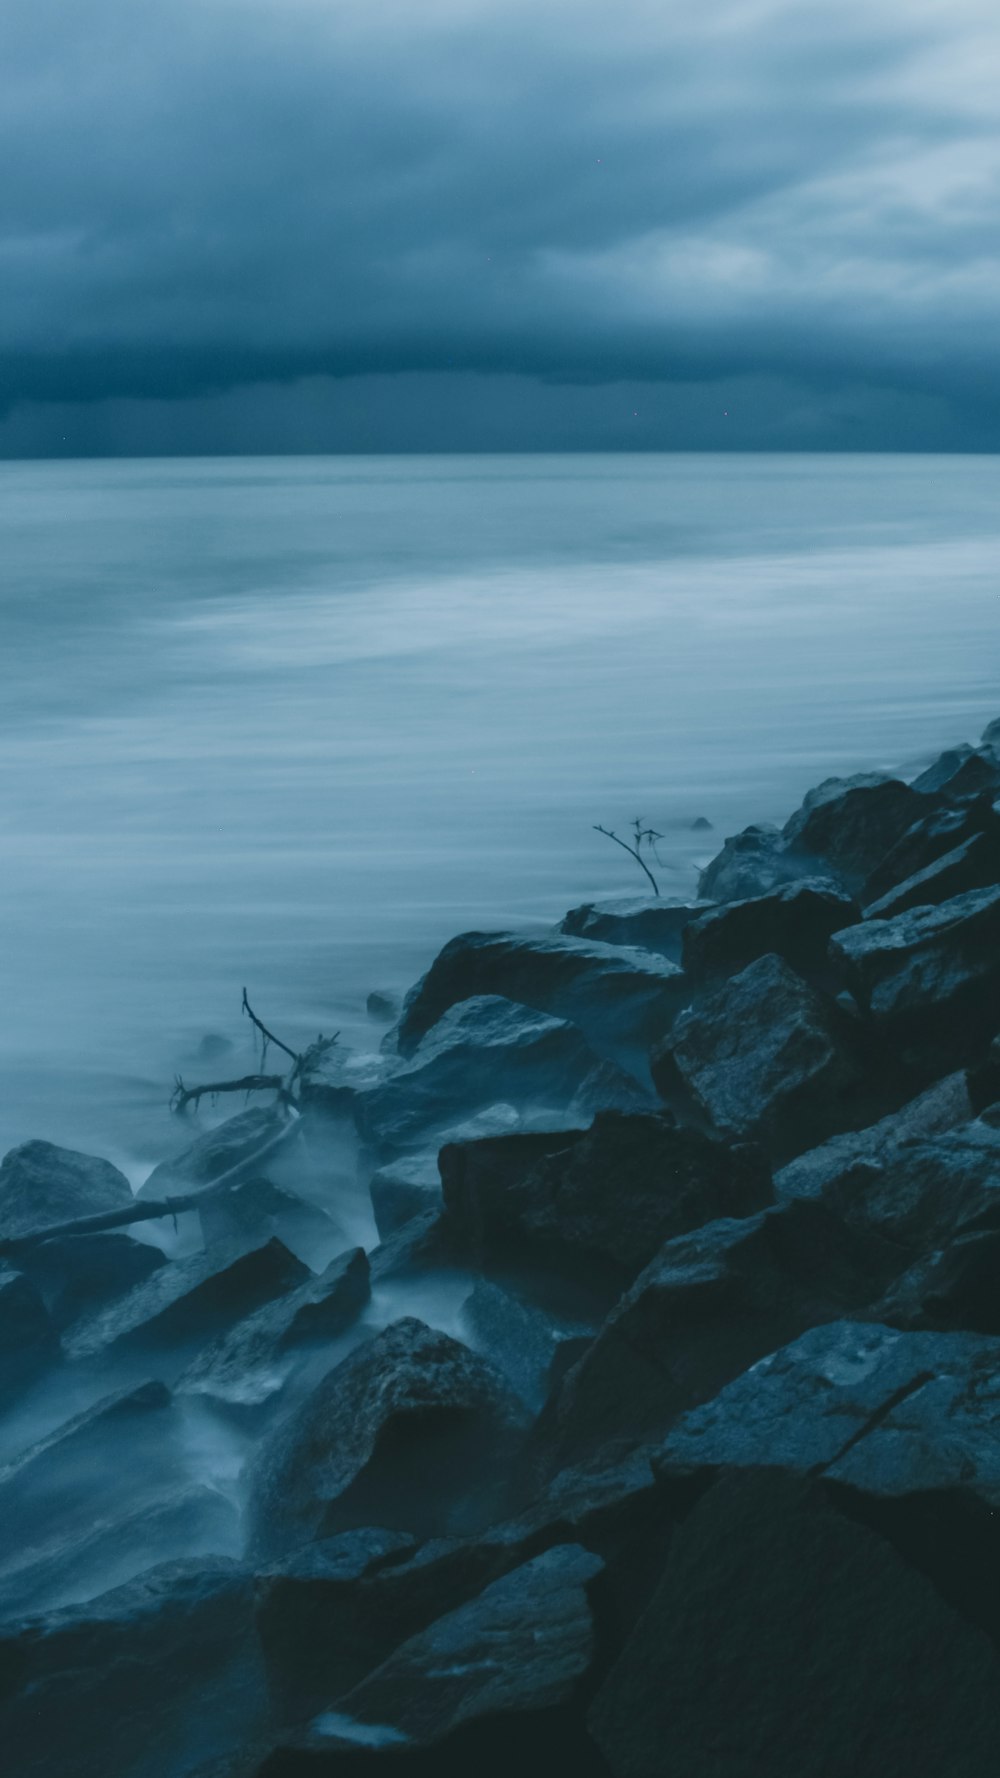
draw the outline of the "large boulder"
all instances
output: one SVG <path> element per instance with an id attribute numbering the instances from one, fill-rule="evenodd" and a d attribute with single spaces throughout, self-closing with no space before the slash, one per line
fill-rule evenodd
<path id="1" fill-rule="evenodd" d="M 8 1152 L 0 1165 L 0 1240 L 82 1217 L 120 1209 L 133 1203 L 133 1195 L 126 1176 L 105 1160 L 58 1147 L 45 1141 L 30 1141 Z"/>
<path id="2" fill-rule="evenodd" d="M 656 1436 L 696 1402 L 712 1397 L 724 1384 L 806 1328 L 863 1308 L 884 1286 L 897 1260 L 879 1242 L 855 1234 L 819 1203 L 797 1202 L 747 1218 L 722 1220 L 667 1243 L 616 1306 L 596 1338 L 550 1398 L 532 1435 L 528 1468 L 534 1474 L 549 1474 L 615 1441 L 646 1441 Z"/>
<path id="3" fill-rule="evenodd" d="M 199 1206 L 199 1218 L 205 1244 L 241 1242 L 248 1249 L 259 1246 L 270 1237 L 277 1237 L 301 1256 L 320 1263 L 334 1257 L 342 1238 L 337 1224 L 321 1209 L 285 1187 L 278 1187 L 265 1176 L 252 1174 Z"/>
<path id="4" fill-rule="evenodd" d="M 401 1155 L 377 1170 L 368 1182 L 375 1222 L 380 1237 L 383 1241 L 411 1219 L 429 1209 L 440 1211 L 443 1206 L 440 1176 L 436 1150 L 414 1155 Z"/>
<path id="5" fill-rule="evenodd" d="M 871 1157 L 858 1157 L 825 1181 L 822 1199 L 859 1231 L 891 1243 L 904 1263 L 927 1254 L 974 1227 L 1000 1226 L 1000 1131 L 984 1120 L 976 1120 L 937 1135 L 904 1138 Z"/>
<path id="6" fill-rule="evenodd" d="M 558 929 L 565 935 L 606 943 L 630 946 L 659 953 L 676 963 L 680 962 L 682 936 L 690 921 L 704 913 L 712 904 L 660 897 L 633 897 L 586 904 L 568 911 Z"/>
<path id="7" fill-rule="evenodd" d="M 868 920 L 834 936 L 830 951 L 845 983 L 890 1045 L 896 1046 L 915 1067 L 939 1073 L 972 1059 L 996 1031 L 1000 988 L 1000 890 L 1000 886 L 961 895 L 934 907 L 917 908 L 892 919 Z"/>
<path id="8" fill-rule="evenodd" d="M 829 862 L 849 886 L 859 887 L 906 830 L 927 811 L 927 803 L 920 793 L 899 779 L 886 778 L 878 774 L 861 774 L 848 778 L 829 778 L 807 794 L 800 809 L 784 824 L 783 839 L 792 850 Z"/>
<path id="9" fill-rule="evenodd" d="M 596 1058 L 574 1025 L 497 995 L 479 995 L 451 1006 L 421 1039 L 410 1059 L 399 1066 L 385 1083 L 360 1097 L 356 1113 L 361 1132 L 374 1144 L 387 1149 L 423 1145 L 455 1119 L 458 1112 L 471 1112 L 498 1101 L 566 1109 L 594 1067 Z"/>
<path id="10" fill-rule="evenodd" d="M 58 1358 L 60 1349 L 57 1331 L 41 1297 L 30 1279 L 9 1267 L 0 1264 L 0 1408 L 5 1408 L 9 1399 L 32 1383 L 47 1366 Z"/>
<path id="11" fill-rule="evenodd" d="M 231 1410 L 252 1411 L 265 1405 L 282 1392 L 303 1349 L 331 1341 L 352 1325 L 366 1305 L 370 1297 L 369 1268 L 364 1249 L 356 1248 L 340 1255 L 324 1271 L 255 1310 L 201 1350 L 175 1384 L 177 1395 L 199 1398 Z"/>
<path id="12" fill-rule="evenodd" d="M 94 1359 L 116 1348 L 200 1344 L 220 1334 L 229 1323 L 310 1279 L 310 1270 L 274 1237 L 249 1252 L 241 1241 L 218 1245 L 206 1251 L 168 1263 L 124 1295 L 81 1317 L 66 1330 L 62 1339 L 67 1356 L 75 1360 Z"/>
<path id="13" fill-rule="evenodd" d="M 992 795 L 984 794 L 955 805 L 933 806 L 909 827 L 869 875 L 859 898 L 866 907 L 906 881 L 926 870 L 938 860 L 978 834 L 985 833 L 995 838 L 1000 827 L 1000 820 L 994 808 Z"/>
<path id="14" fill-rule="evenodd" d="M 156 1200 L 198 1192 L 225 1174 L 235 1172 L 236 1181 L 260 1172 L 259 1153 L 283 1133 L 287 1126 L 286 1114 L 279 1107 L 252 1107 L 199 1136 L 185 1151 L 155 1168 L 137 1194 L 140 1198 Z"/>
<path id="15" fill-rule="evenodd" d="M 954 1609 L 937 1587 L 884 1536 L 852 1517 L 828 1489 L 769 1472 L 730 1478 L 711 1489 L 676 1532 L 660 1584 L 598 1692 L 587 1721 L 614 1778 L 661 1778 L 667 1771 L 713 1778 L 795 1778 L 822 1773 L 834 1778 L 983 1778 L 993 1768 L 1000 1725 L 1000 1661 L 989 1635 Z"/>
<path id="16" fill-rule="evenodd" d="M 913 908 L 935 905 L 971 890 L 991 887 L 1000 879 L 1000 830 L 976 833 L 866 906 L 866 918 L 890 919 Z"/>
<path id="17" fill-rule="evenodd" d="M 528 1247 L 554 1262 L 608 1277 L 617 1289 L 629 1283 L 668 1239 L 721 1216 L 744 1216 L 764 1207 L 772 1198 L 768 1170 L 759 1151 L 747 1144 L 732 1146 L 712 1140 L 696 1131 L 677 1127 L 669 1115 L 602 1113 L 589 1129 L 558 1140 L 515 1136 L 486 1143 L 448 1145 L 439 1157 L 448 1228 L 457 1244 L 483 1264 Z"/>
<path id="18" fill-rule="evenodd" d="M 975 749 L 966 744 L 940 754 L 936 761 L 913 781 L 912 788 L 924 795 L 943 795 L 951 799 L 1000 790 L 1000 758 L 991 746 L 982 746 Z"/>
<path id="19" fill-rule="evenodd" d="M 266 1721 L 266 1684 L 253 1626 L 251 1577 L 234 1562 L 197 1560 L 163 1565 L 88 1603 L 0 1627 L 0 1724 L 19 1771 L 59 1778 L 187 1778 L 251 1740 Z"/>
<path id="20" fill-rule="evenodd" d="M 827 949 L 832 934 L 862 917 L 852 897 L 822 881 L 804 879 L 744 901 L 733 901 L 704 913 L 688 923 L 683 934 L 682 963 L 691 980 L 700 983 L 728 978 L 765 954 L 779 955 L 801 975 L 825 977 L 829 972 Z"/>
<path id="21" fill-rule="evenodd" d="M 561 1764 L 586 1778 L 597 1777 L 601 1765 L 582 1728 L 582 1694 L 600 1646 L 591 1597 L 604 1567 L 599 1557 L 577 1545 L 564 1545 L 548 1551 L 487 1587 L 477 1598 L 442 1617 L 398 1648 L 383 1665 L 317 1717 L 297 1743 L 274 1753 L 261 1767 L 261 1778 L 284 1778 L 296 1773 L 355 1772 L 352 1756 L 381 1749 L 390 1769 L 453 1778 L 473 1768 L 500 1772 L 517 1765 L 538 1772 Z"/>
<path id="22" fill-rule="evenodd" d="M 427 1032 L 454 1003 L 479 995 L 499 995 L 578 1025 L 595 1051 L 614 1060 L 640 1060 L 650 1044 L 665 1034 L 685 997 L 684 977 L 676 965 L 647 951 L 558 935 L 486 934 L 473 932 L 451 939 L 407 997 L 396 1035 L 400 1055 L 411 1056 Z"/>
<path id="23" fill-rule="evenodd" d="M 862 1075 L 850 1025 L 840 1009 L 797 975 L 781 958 L 770 954 L 757 960 L 679 1018 L 670 1036 L 653 1053 L 652 1066 L 655 1083 L 667 1101 L 685 1096 L 710 1127 L 725 1137 L 758 1137 L 777 1158 L 789 1158 L 824 1137 L 860 1120 Z"/>
<path id="24" fill-rule="evenodd" d="M 524 1410 L 500 1373 L 455 1340 L 411 1318 L 394 1323 L 335 1367 L 264 1444 L 250 1467 L 249 1519 L 252 1545 L 257 1555 L 268 1560 L 318 1537 L 357 1525 L 380 1523 L 394 1529 L 428 1534 L 473 1529 L 486 1518 L 525 1422 Z"/>
<path id="25" fill-rule="evenodd" d="M 107 1232 L 57 1238 L 17 1253 L 17 1266 L 33 1281 L 57 1326 L 64 1327 L 98 1304 L 122 1295 L 147 1279 L 166 1262 L 162 1249 L 125 1232 Z"/>
<path id="26" fill-rule="evenodd" d="M 554 1380 L 579 1357 L 596 1331 L 593 1322 L 572 1321 L 548 1312 L 489 1279 L 480 1279 L 461 1307 L 461 1329 L 470 1344 L 502 1372 L 521 1399 L 536 1412 L 541 1407 Z"/>
<path id="27" fill-rule="evenodd" d="M 865 1128 L 840 1134 L 795 1158 L 774 1175 L 774 1189 L 778 1199 L 822 1196 L 857 1165 L 860 1169 L 881 1166 L 899 1142 L 946 1133 L 972 1121 L 974 1106 L 965 1072 L 958 1071 L 934 1083 L 900 1108 Z"/>
<path id="28" fill-rule="evenodd" d="M 777 828 L 769 825 L 754 825 L 726 839 L 722 850 L 701 873 L 699 880 L 699 900 L 725 903 L 755 898 L 799 879 L 816 879 L 816 860 L 792 851 Z M 832 872 L 829 880 L 833 888 L 840 887 Z"/>

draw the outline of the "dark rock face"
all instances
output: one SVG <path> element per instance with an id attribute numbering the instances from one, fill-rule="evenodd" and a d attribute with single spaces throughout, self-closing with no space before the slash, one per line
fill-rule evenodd
<path id="1" fill-rule="evenodd" d="M 94 1601 L 0 1628 L 0 1710 L 7 1747 L 17 1750 L 18 1769 L 61 1778 L 182 1778 L 250 1740 L 262 1722 L 266 1688 L 252 1621 L 252 1580 L 235 1564 L 198 1562 L 169 1563 Z"/>
<path id="2" fill-rule="evenodd" d="M 907 829 L 927 811 L 926 802 L 917 791 L 900 780 L 869 773 L 844 779 L 829 778 L 807 794 L 802 805 L 784 826 L 783 838 L 791 848 L 829 862 L 849 884 L 860 885 Z"/>
<path id="3" fill-rule="evenodd" d="M 368 1260 L 362 1248 L 343 1253 L 319 1275 L 258 1308 L 201 1351 L 175 1385 L 180 1396 L 196 1396 L 233 1409 L 257 1409 L 280 1393 L 294 1366 L 296 1350 L 337 1336 L 353 1323 L 367 1303 L 370 1293 Z"/>
<path id="4" fill-rule="evenodd" d="M 593 1325 L 567 1322 L 525 1302 L 497 1284 L 480 1279 L 462 1307 L 462 1327 L 472 1346 L 498 1367 L 521 1399 L 534 1410 L 540 1409 L 555 1374 L 559 1373 L 578 1357 L 595 1333 Z"/>
<path id="5" fill-rule="evenodd" d="M 267 1560 L 312 1539 L 360 1524 L 380 1523 L 399 1530 L 429 1533 L 474 1529 L 482 1519 L 524 1425 L 524 1411 L 499 1372 L 457 1342 L 412 1318 L 392 1325 L 330 1372 L 288 1421 L 267 1440 L 251 1466 L 249 1516 L 254 1549 Z"/>
<path id="6" fill-rule="evenodd" d="M 926 795 L 943 794 L 952 799 L 1000 789 L 1000 761 L 993 749 L 987 746 L 976 749 L 964 745 L 943 753 L 933 765 L 913 781 L 912 789 Z"/>
<path id="7" fill-rule="evenodd" d="M 809 986 L 777 956 L 763 956 L 678 1020 L 671 1036 L 652 1054 L 654 1080 L 666 1099 L 682 1088 L 700 1113 L 721 1135 L 758 1138 L 775 1154 L 789 1156 L 855 1120 L 861 1068 L 850 1043 L 850 1031 L 839 1009 Z"/>
<path id="8" fill-rule="evenodd" d="M 1000 832 L 989 831 L 975 834 L 868 905 L 865 910 L 867 918 L 890 919 L 913 908 L 936 905 L 961 894 L 991 886 L 1000 878 Z"/>
<path id="9" fill-rule="evenodd" d="M 427 1141 L 429 1134 L 454 1122 L 456 1109 L 474 1110 L 497 1101 L 567 1107 L 595 1065 L 596 1058 L 574 1025 L 495 995 L 480 995 L 453 1005 L 421 1039 L 410 1060 L 399 1067 L 383 1085 L 362 1096 L 356 1109 L 360 1128 L 371 1141 L 384 1147 L 401 1147 Z"/>
<path id="10" fill-rule="evenodd" d="M 612 944 L 636 947 L 658 953 L 679 964 L 683 932 L 691 920 L 703 914 L 711 904 L 663 898 L 635 897 L 582 905 L 567 912 L 558 930 L 565 935 Z"/>
<path id="11" fill-rule="evenodd" d="M 454 1003 L 478 995 L 503 995 L 533 1009 L 575 1022 L 598 1053 L 619 1060 L 623 1052 L 642 1051 L 665 1033 L 684 997 L 683 975 L 670 961 L 640 950 L 562 936 L 467 933 L 451 940 L 406 999 L 397 1034 L 400 1055 L 411 1056 L 422 1038 Z"/>
<path id="12" fill-rule="evenodd" d="M 30 1141 L 9 1152 L 0 1164 L 0 1239 L 85 1216 L 118 1209 L 131 1204 L 133 1195 L 126 1177 L 107 1161 L 61 1148 L 43 1141 Z"/>
<path id="13" fill-rule="evenodd" d="M 732 976 L 760 957 L 771 953 L 781 957 L 804 977 L 828 974 L 827 949 L 832 934 L 860 919 L 860 911 L 851 896 L 824 883 L 804 879 L 751 899 L 730 903 L 700 915 L 686 926 L 683 937 L 682 964 L 692 981 L 703 982 Z"/>
<path id="14" fill-rule="evenodd" d="M 0 1263 L 0 1403 L 5 1405 L 9 1397 L 32 1382 L 59 1355 L 59 1341 L 55 1327 L 38 1292 L 28 1278 Z"/>
<path id="15" fill-rule="evenodd" d="M 249 1172 L 256 1167 L 258 1151 L 281 1132 L 285 1125 L 284 1114 L 278 1109 L 253 1107 L 201 1136 L 175 1160 L 163 1163 L 154 1170 L 137 1194 L 141 1198 L 154 1200 L 196 1191 L 237 1167 L 246 1166 Z"/>
<path id="16" fill-rule="evenodd" d="M 569 1755 L 575 1771 L 597 1772 L 580 1723 L 579 1696 L 596 1657 L 597 1637 L 590 1596 L 603 1568 L 600 1558 L 578 1546 L 566 1545 L 550 1550 L 487 1587 L 478 1598 L 444 1616 L 395 1651 L 384 1664 L 316 1719 L 298 1747 L 272 1756 L 261 1769 L 269 1775 L 338 1769 L 336 1757 L 375 1747 L 390 1750 L 393 1768 L 410 1752 L 425 1750 L 433 1755 L 434 1765 L 420 1763 L 407 1769 L 451 1773 L 486 1760 L 494 1771 L 497 1760 L 529 1762 L 529 1769 L 545 1769 L 548 1758 Z"/>
<path id="17" fill-rule="evenodd" d="M 718 1484 L 677 1531 L 661 1584 L 596 1697 L 588 1722 L 615 1778 L 661 1778 L 665 1770 L 722 1778 L 801 1778 L 806 1773 L 852 1774 L 854 1778 L 982 1778 L 990 1769 L 1000 1725 L 1000 1668 L 995 1647 L 981 1631 L 961 1618 L 885 1538 L 839 1511 L 825 1490 L 766 1472 Z"/>
<path id="18" fill-rule="evenodd" d="M 987 794 L 953 806 L 948 804 L 935 808 L 915 821 L 887 852 L 870 874 L 861 895 L 862 904 L 867 906 L 911 878 L 926 870 L 938 860 L 978 834 L 986 833 L 995 839 L 1000 829 L 1000 820 L 993 807 L 993 799 Z"/>
<path id="19" fill-rule="evenodd" d="M 612 1311 L 599 1334 L 550 1399 L 533 1434 L 530 1448 L 536 1473 L 549 1474 L 617 1440 L 646 1441 L 661 1434 L 681 1414 L 808 1327 L 862 1308 L 882 1291 L 896 1257 L 852 1232 L 820 1204 L 799 1202 L 749 1218 L 719 1221 L 668 1243 Z"/>
<path id="20" fill-rule="evenodd" d="M 870 920 L 834 936 L 830 952 L 848 987 L 891 1043 L 936 1072 L 970 1059 L 995 1031 L 1000 983 L 1000 887 L 963 894 L 936 907 L 919 908 L 889 920 Z"/>
<path id="21" fill-rule="evenodd" d="M 721 853 L 701 873 L 699 881 L 699 900 L 725 903 L 759 897 L 797 879 L 816 880 L 816 861 L 790 851 L 778 828 L 756 824 L 725 840 Z M 831 887 L 839 887 L 835 879 L 831 879 Z"/>
<path id="22" fill-rule="evenodd" d="M 211 1250 L 166 1264 L 125 1295 L 75 1322 L 64 1334 L 64 1349 L 72 1359 L 91 1359 L 116 1347 L 206 1340 L 218 1334 L 227 1324 L 309 1279 L 309 1269 L 274 1238 L 247 1252 L 242 1242 L 216 1246 Z"/>
<path id="23" fill-rule="evenodd" d="M 161 1250 L 126 1233 L 108 1232 L 53 1240 L 24 1252 L 17 1262 L 37 1287 L 58 1327 L 64 1327 L 95 1305 L 122 1294 L 147 1279 L 166 1262 Z"/>
<path id="24" fill-rule="evenodd" d="M 205 1244 L 242 1242 L 249 1250 L 272 1237 L 292 1242 L 309 1251 L 328 1248 L 337 1238 L 336 1226 L 322 1210 L 287 1189 L 278 1187 L 265 1177 L 257 1175 L 236 1182 L 230 1189 L 199 1208 L 199 1217 Z"/>
<path id="25" fill-rule="evenodd" d="M 946 1133 L 972 1120 L 974 1108 L 965 1074 L 961 1070 L 937 1082 L 902 1107 L 867 1128 L 839 1135 L 796 1158 L 775 1174 L 774 1185 L 778 1199 L 821 1196 L 857 1164 L 869 1168 L 882 1165 L 899 1142 Z"/>
<path id="26" fill-rule="evenodd" d="M 772 1200 L 768 1170 L 759 1151 L 750 1145 L 729 1146 L 675 1125 L 668 1115 L 600 1113 L 589 1130 L 564 1139 L 511 1137 L 488 1143 L 448 1146 L 439 1157 L 448 1225 L 457 1244 L 483 1258 L 507 1248 L 534 1247 L 565 1263 L 578 1262 L 597 1273 L 606 1272 L 619 1284 L 628 1283 L 668 1239 L 718 1217 L 748 1215 Z"/>
<path id="27" fill-rule="evenodd" d="M 859 1159 L 828 1180 L 823 1189 L 824 1200 L 857 1229 L 889 1241 L 905 1263 L 918 1256 L 929 1254 L 962 1232 L 1000 1222 L 1000 1130 L 978 1119 L 949 1133 L 923 1139 L 913 1138 L 889 1145 L 874 1161 Z"/>

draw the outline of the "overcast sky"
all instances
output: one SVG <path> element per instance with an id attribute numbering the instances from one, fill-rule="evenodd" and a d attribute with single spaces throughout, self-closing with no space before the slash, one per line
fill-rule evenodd
<path id="1" fill-rule="evenodd" d="M 452 0 L 5 0 L 0 34 L 0 455 L 213 450 L 691 447 L 1000 449 L 1000 110 L 1000 8 L 988 0 Z"/>

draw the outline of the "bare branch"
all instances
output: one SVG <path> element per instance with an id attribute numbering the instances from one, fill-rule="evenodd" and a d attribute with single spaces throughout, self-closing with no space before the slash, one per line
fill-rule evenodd
<path id="1" fill-rule="evenodd" d="M 649 880 L 656 896 L 660 896 L 659 886 L 652 872 L 641 855 L 639 848 L 643 838 L 653 833 L 653 830 L 642 830 L 640 821 L 634 823 L 637 843 L 634 847 L 615 833 L 599 824 L 594 824 L 594 830 L 611 839 L 634 858 Z M 656 838 L 663 837 L 657 834 Z"/>
<path id="2" fill-rule="evenodd" d="M 264 1042 L 262 1054 L 262 1063 L 266 1053 L 267 1044 L 272 1044 L 290 1057 L 293 1063 L 300 1063 L 301 1059 L 299 1055 L 271 1032 L 262 1022 L 254 1012 L 248 1000 L 245 986 L 242 992 L 242 1009 L 249 1017 L 254 1026 L 261 1032 Z"/>
<path id="3" fill-rule="evenodd" d="M 181 1115 L 192 1103 L 197 1107 L 202 1097 L 234 1092 L 249 1092 L 271 1090 L 281 1093 L 287 1089 L 284 1075 L 272 1075 L 258 1074 L 245 1076 L 239 1079 L 208 1083 L 190 1087 L 185 1086 L 181 1076 L 176 1076 L 175 1089 L 170 1101 L 170 1110 Z"/>

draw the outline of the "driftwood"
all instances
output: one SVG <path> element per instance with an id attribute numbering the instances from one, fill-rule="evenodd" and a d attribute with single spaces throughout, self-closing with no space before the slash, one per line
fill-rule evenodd
<path id="1" fill-rule="evenodd" d="M 170 1110 L 182 1115 L 192 1103 L 197 1107 L 202 1098 L 233 1092 L 274 1091 L 285 1106 L 295 1106 L 295 1085 L 305 1069 L 319 1060 L 323 1054 L 338 1042 L 339 1032 L 327 1039 L 320 1035 L 303 1053 L 296 1052 L 266 1026 L 250 1006 L 245 986 L 242 991 L 241 1009 L 261 1035 L 260 1068 L 264 1070 L 269 1046 L 274 1046 L 291 1059 L 292 1067 L 285 1075 L 258 1073 L 229 1080 L 187 1086 L 179 1074 L 175 1080 L 175 1088 L 170 1101 Z"/>

